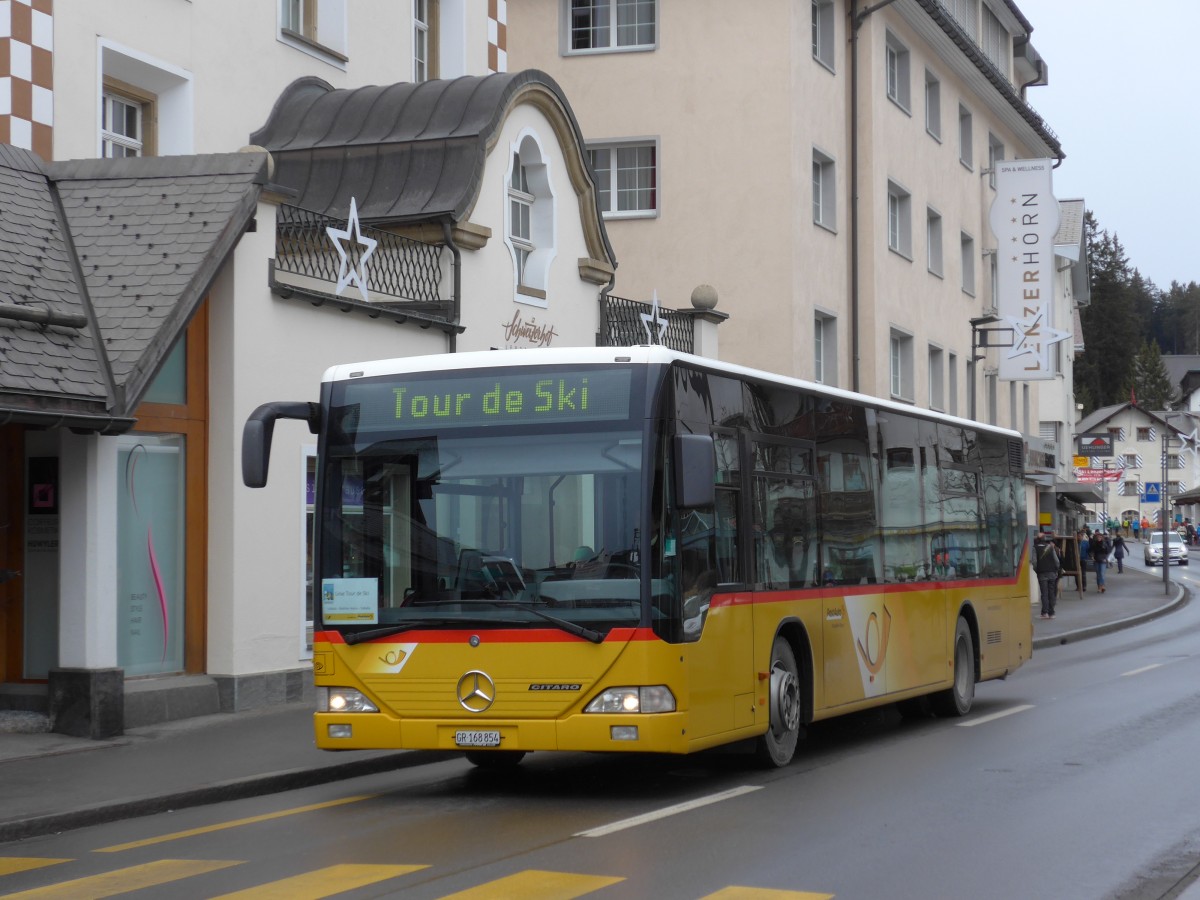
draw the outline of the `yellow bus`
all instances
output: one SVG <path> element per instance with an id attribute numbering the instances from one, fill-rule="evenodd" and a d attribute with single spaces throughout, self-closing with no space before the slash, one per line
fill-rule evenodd
<path id="1" fill-rule="evenodd" d="M 977 682 L 1004 677 L 1030 657 L 1032 638 L 1021 437 L 1015 432 L 653 346 L 449 354 L 338 366 L 325 373 L 319 403 L 271 403 L 258 408 L 244 426 L 243 478 L 252 487 L 266 484 L 271 433 L 278 418 L 305 418 L 319 438 L 314 540 L 316 741 L 322 749 L 458 749 L 479 766 L 512 766 L 528 752 L 553 750 L 688 753 L 752 739 L 766 765 L 787 765 L 808 723 L 889 702 L 959 717 L 970 711 Z"/>

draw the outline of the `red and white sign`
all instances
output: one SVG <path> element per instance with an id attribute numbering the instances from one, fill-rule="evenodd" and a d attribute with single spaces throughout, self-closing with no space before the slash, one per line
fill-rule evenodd
<path id="1" fill-rule="evenodd" d="M 1083 483 L 1117 482 L 1123 480 L 1125 469 L 1108 469 L 1088 467 L 1075 469 L 1076 480 Z"/>

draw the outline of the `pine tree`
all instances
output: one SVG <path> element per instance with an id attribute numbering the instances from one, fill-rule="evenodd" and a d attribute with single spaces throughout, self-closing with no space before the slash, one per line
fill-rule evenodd
<path id="1" fill-rule="evenodd" d="M 1085 406 L 1085 413 L 1099 406 L 1115 404 L 1128 399 L 1128 387 L 1132 381 L 1133 360 L 1136 350 L 1149 336 L 1150 314 L 1139 319 L 1137 307 L 1145 305 L 1152 289 L 1132 267 L 1118 238 L 1101 229 L 1091 210 L 1085 213 L 1088 258 L 1091 274 L 1091 304 L 1080 311 L 1085 347 L 1083 358 L 1075 366 L 1076 395 L 1088 398 L 1095 406 Z"/>
<path id="2" fill-rule="evenodd" d="M 1133 362 L 1131 377 L 1129 384 L 1129 396 L 1136 398 L 1137 405 L 1150 410 L 1165 410 L 1171 408 L 1178 399 L 1177 392 L 1166 370 L 1158 344 L 1153 341 L 1145 341 L 1141 346 Z"/>

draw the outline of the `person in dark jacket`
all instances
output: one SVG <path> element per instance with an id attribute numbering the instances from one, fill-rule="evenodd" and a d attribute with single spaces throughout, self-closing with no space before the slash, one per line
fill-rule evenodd
<path id="1" fill-rule="evenodd" d="M 1105 575 L 1108 557 L 1113 548 L 1110 538 L 1101 530 L 1097 530 L 1092 536 L 1089 546 L 1089 549 L 1095 570 L 1097 588 L 1100 593 L 1106 592 Z"/>
<path id="2" fill-rule="evenodd" d="M 1038 579 L 1041 601 L 1041 618 L 1054 619 L 1058 579 L 1061 573 L 1062 565 L 1052 535 L 1039 533 L 1035 540 L 1032 563 Z"/>
<path id="3" fill-rule="evenodd" d="M 1117 574 L 1123 573 L 1123 560 L 1127 554 L 1127 550 L 1125 542 L 1121 535 L 1117 534 L 1112 538 L 1113 549 L 1112 554 L 1115 559 L 1117 567 Z"/>

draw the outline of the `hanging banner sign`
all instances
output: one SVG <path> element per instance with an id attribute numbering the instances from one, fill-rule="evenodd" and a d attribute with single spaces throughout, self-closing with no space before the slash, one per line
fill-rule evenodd
<path id="1" fill-rule="evenodd" d="M 1047 380 L 1055 377 L 1051 351 L 1052 345 L 1072 336 L 1072 331 L 1055 328 L 1053 318 L 1054 277 L 1055 272 L 1054 243 L 1060 220 L 1059 205 L 1052 192 L 1052 159 L 1028 159 L 995 162 L 996 196 L 990 211 L 989 220 L 997 242 L 997 284 L 995 300 L 998 317 L 1013 329 L 1012 346 L 1000 348 L 999 379 L 1012 381 Z"/>
<path id="2" fill-rule="evenodd" d="M 1083 483 L 1120 482 L 1124 476 L 1124 469 L 1106 469 L 1090 467 L 1091 468 L 1075 468 L 1076 480 Z"/>

